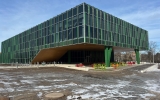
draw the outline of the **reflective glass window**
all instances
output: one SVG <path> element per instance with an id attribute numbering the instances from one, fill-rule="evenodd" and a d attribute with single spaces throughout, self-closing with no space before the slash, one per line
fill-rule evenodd
<path id="1" fill-rule="evenodd" d="M 93 24 L 93 19 L 91 14 L 89 17 L 89 25 L 92 26 Z"/>
<path id="2" fill-rule="evenodd" d="M 97 38 L 97 28 L 94 28 L 94 38 Z"/>
<path id="3" fill-rule="evenodd" d="M 98 39 L 101 39 L 101 31 L 102 30 L 98 29 Z"/>
<path id="4" fill-rule="evenodd" d="M 71 17 L 72 17 L 72 9 L 68 11 L 68 18 Z"/>
<path id="5" fill-rule="evenodd" d="M 64 31 L 67 27 L 67 24 L 65 19 L 63 22 L 63 29 Z"/>
<path id="6" fill-rule="evenodd" d="M 86 26 L 85 29 L 86 30 L 85 33 L 86 37 L 90 36 L 88 34 L 88 26 Z"/>
<path id="7" fill-rule="evenodd" d="M 78 8 L 78 13 L 84 12 L 83 11 L 83 5 L 80 5 Z"/>
<path id="8" fill-rule="evenodd" d="M 68 39 L 72 39 L 72 29 L 69 29 L 68 32 Z"/>
<path id="9" fill-rule="evenodd" d="M 93 27 L 90 27 L 90 37 L 93 38 Z"/>
<path id="10" fill-rule="evenodd" d="M 83 35 L 83 30 L 82 26 L 79 26 L 79 37 L 82 37 Z"/>
<path id="11" fill-rule="evenodd" d="M 77 7 L 73 8 L 73 16 L 76 15 L 77 15 Z"/>
<path id="12" fill-rule="evenodd" d="M 54 25 L 52 25 L 52 33 L 54 33 Z"/>
<path id="13" fill-rule="evenodd" d="M 88 5 L 85 5 L 85 12 L 88 13 Z"/>
<path id="14" fill-rule="evenodd" d="M 62 32 L 60 32 L 59 35 L 59 41 L 62 42 Z"/>
<path id="15" fill-rule="evenodd" d="M 82 25 L 83 23 L 83 14 L 80 14 L 78 19 L 79 25 Z"/>
<path id="16" fill-rule="evenodd" d="M 88 25 L 88 14 L 86 12 L 85 17 L 85 24 Z"/>
<path id="17" fill-rule="evenodd" d="M 63 14 L 63 20 L 67 18 L 67 12 L 66 12 L 64 13 Z"/>
<path id="18" fill-rule="evenodd" d="M 73 28 L 73 38 L 77 38 L 77 28 Z"/>
<path id="19" fill-rule="evenodd" d="M 90 7 L 90 14 L 92 14 L 92 7 Z"/>
<path id="20" fill-rule="evenodd" d="M 72 19 L 70 19 L 72 18 L 68 19 L 68 28 L 71 28 L 72 26 Z"/>
<path id="21" fill-rule="evenodd" d="M 73 19 L 73 27 L 76 26 L 77 26 L 77 16 L 74 16 Z"/>

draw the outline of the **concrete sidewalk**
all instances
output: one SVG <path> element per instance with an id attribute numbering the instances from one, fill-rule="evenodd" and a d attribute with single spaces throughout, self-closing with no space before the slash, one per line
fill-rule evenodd
<path id="1" fill-rule="evenodd" d="M 9 69 L 22 68 L 40 68 L 53 67 L 57 67 L 58 69 L 58 67 L 71 69 L 85 71 L 89 71 L 91 69 L 95 69 L 91 67 L 85 67 L 87 66 L 81 67 L 76 67 L 75 64 L 53 64 L 39 65 L 33 65 L 35 64 L 31 65 L 28 64 L 24 65 L 26 64 L 22 65 L 18 65 L 18 67 L 14 65 L 15 66 L 0 66 L 0 69 Z"/>
<path id="2" fill-rule="evenodd" d="M 0 66 L 0 69 L 6 69 L 21 68 L 42 68 L 51 67 L 55 67 L 59 68 L 57 67 L 71 69 L 85 71 L 108 71 L 106 72 L 110 71 L 108 72 L 117 71 L 118 71 L 131 68 L 138 66 L 145 65 L 143 64 L 137 64 L 129 66 L 121 66 L 116 69 L 115 69 L 112 67 L 106 67 L 106 69 L 104 70 L 99 69 L 95 69 L 92 67 L 85 66 L 83 67 L 76 67 L 75 64 L 52 64 L 38 65 L 34 64 L 36 65 L 32 64 L 34 65 L 25 64 L 22 64 L 18 65 L 18 67 L 14 65 L 15 66 Z"/>
<path id="3" fill-rule="evenodd" d="M 152 66 L 143 70 L 141 70 L 142 73 L 147 72 L 160 72 L 160 69 L 158 69 L 158 64 L 156 64 Z"/>

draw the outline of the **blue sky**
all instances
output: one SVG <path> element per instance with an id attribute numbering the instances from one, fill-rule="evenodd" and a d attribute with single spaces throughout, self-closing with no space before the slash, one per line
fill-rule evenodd
<path id="1" fill-rule="evenodd" d="M 160 0 L 0 0 L 0 43 L 5 40 L 32 27 L 45 21 L 46 20 L 51 18 L 75 6 L 81 3 L 85 2 L 93 6 L 113 15 L 131 23 L 142 28 L 147 30 L 149 34 L 149 41 L 154 41 L 158 43 L 158 44 L 160 48 Z"/>

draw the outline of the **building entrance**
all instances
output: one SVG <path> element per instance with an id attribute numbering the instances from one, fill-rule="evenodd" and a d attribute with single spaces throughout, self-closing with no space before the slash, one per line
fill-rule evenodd
<path id="1" fill-rule="evenodd" d="M 70 62 L 71 63 L 91 63 L 104 62 L 104 51 L 94 51 L 83 50 L 79 51 L 69 51 L 58 60 L 59 62 L 68 63 L 69 60 Z"/>

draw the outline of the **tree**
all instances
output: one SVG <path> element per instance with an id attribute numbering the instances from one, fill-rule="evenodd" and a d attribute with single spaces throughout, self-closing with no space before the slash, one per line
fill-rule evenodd
<path id="1" fill-rule="evenodd" d="M 122 61 L 121 60 L 121 52 L 116 52 L 114 55 L 115 58 L 114 59 L 118 62 Z"/>
<path id="2" fill-rule="evenodd" d="M 149 46 L 149 50 L 147 51 L 149 60 L 150 60 L 150 63 L 152 60 L 154 64 L 154 57 L 155 59 L 154 55 L 155 57 L 155 52 L 157 51 L 158 47 L 157 43 L 153 41 L 150 41 Z"/>

